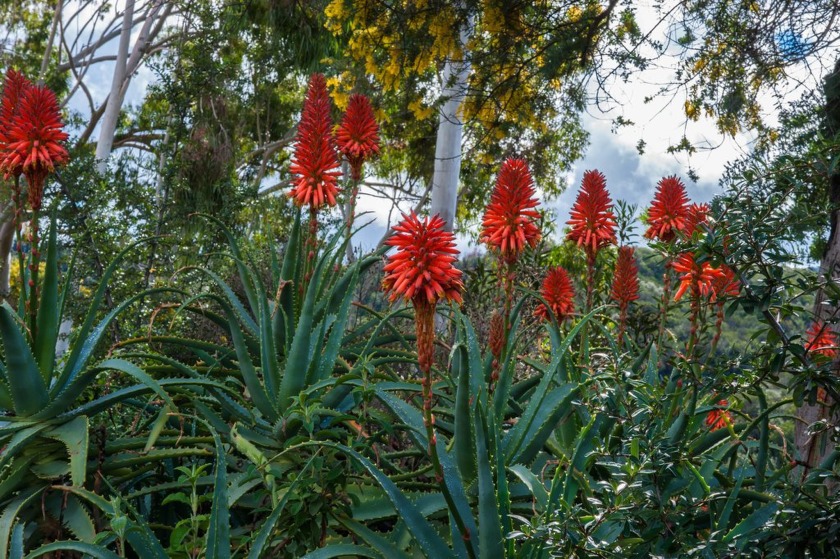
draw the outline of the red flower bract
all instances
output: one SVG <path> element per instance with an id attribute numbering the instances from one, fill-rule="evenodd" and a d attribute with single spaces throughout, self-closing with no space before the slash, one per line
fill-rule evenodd
<path id="1" fill-rule="evenodd" d="M 373 109 L 367 97 L 360 94 L 352 94 L 349 100 L 348 106 L 341 123 L 336 132 L 336 141 L 339 151 L 344 154 L 350 164 L 353 180 L 358 181 L 361 177 L 361 169 L 364 162 L 374 155 L 379 153 L 379 129 L 374 117 Z"/>
<path id="2" fill-rule="evenodd" d="M 606 189 L 606 177 L 598 170 L 589 170 L 584 173 L 579 193 L 570 213 L 572 218 L 566 223 L 572 228 L 566 237 L 583 247 L 590 259 L 594 259 L 598 251 L 605 246 L 616 243 L 615 231 L 616 227 L 615 217 L 612 211 L 612 201 Z"/>
<path id="3" fill-rule="evenodd" d="M 683 253 L 672 265 L 673 269 L 678 273 L 682 274 L 680 278 L 680 285 L 673 300 L 678 301 L 690 287 L 692 296 L 696 298 L 701 296 L 708 297 L 713 301 L 716 299 L 716 293 L 714 289 L 714 282 L 719 280 L 725 276 L 724 272 L 716 268 L 705 262 L 701 264 L 696 263 L 693 253 Z"/>
<path id="4" fill-rule="evenodd" d="M 7 175 L 25 175 L 29 184 L 29 202 L 33 210 L 39 210 L 41 206 L 44 180 L 50 172 L 54 171 L 56 165 L 66 162 L 68 158 L 68 152 L 61 143 L 69 137 L 62 129 L 63 125 L 57 101 L 53 92 L 44 86 L 30 86 L 23 89 L 18 100 L 18 107 L 12 118 L 11 128 L 5 129 L 3 135 L 2 156 L 0 156 L 0 166 Z"/>
<path id="5" fill-rule="evenodd" d="M 726 428 L 732 421 L 732 417 L 728 411 L 720 409 L 714 409 L 708 412 L 705 422 L 707 426 L 710 426 L 710 430 L 714 431 L 722 428 Z M 728 406 L 728 401 L 724 399 L 719 401 L 716 405 L 720 406 Z"/>
<path id="6" fill-rule="evenodd" d="M 571 316 L 574 312 L 574 290 L 566 270 L 559 266 L 551 269 L 543 282 L 541 290 L 541 295 L 547 304 L 539 304 L 533 315 L 544 320 L 549 320 L 549 308 L 554 314 L 559 322 Z"/>
<path id="7" fill-rule="evenodd" d="M 662 178 L 658 184 L 654 199 L 648 211 L 648 228 L 643 237 L 650 239 L 656 239 L 667 242 L 673 239 L 678 231 L 683 231 L 685 227 L 685 221 L 688 216 L 688 200 L 683 183 L 676 176 Z"/>
<path id="8" fill-rule="evenodd" d="M 461 303 L 461 291 L 463 287 L 460 270 L 453 266 L 458 252 L 455 247 L 453 234 L 444 229 L 445 225 L 442 219 L 438 216 L 421 220 L 413 212 L 409 215 L 404 215 L 404 220 L 394 227 L 395 234 L 385 243 L 398 249 L 396 253 L 390 256 L 384 268 L 385 275 L 383 286 L 389 293 L 392 301 L 400 297 L 410 300 L 415 306 L 422 305 L 434 306 L 441 298 Z"/>
<path id="9" fill-rule="evenodd" d="M 483 219 L 483 230 L 480 239 L 491 248 L 500 252 L 502 259 L 509 263 L 515 261 L 526 245 L 533 248 L 540 239 L 541 235 L 536 223 L 540 215 L 535 209 L 539 204 L 535 197 L 535 190 L 532 178 L 526 162 L 520 159 L 508 159 L 503 164 L 497 176 L 497 181 Z"/>
<path id="10" fill-rule="evenodd" d="M 699 225 L 708 223 L 708 214 L 711 208 L 705 203 L 699 204 L 695 203 L 688 206 L 683 231 L 687 237 L 691 237 L 695 231 L 699 231 Z"/>
<path id="11" fill-rule="evenodd" d="M 838 356 L 838 347 L 840 343 L 837 336 L 827 324 L 818 321 L 812 324 L 807 333 L 806 351 L 833 360 Z"/>
<path id="12" fill-rule="evenodd" d="M 639 291 L 638 270 L 634 256 L 634 249 L 629 246 L 623 246 L 619 248 L 611 292 L 611 298 L 618 303 L 621 309 L 626 309 L 630 302 L 639 299 Z"/>
<path id="13" fill-rule="evenodd" d="M 336 204 L 337 179 L 341 174 L 332 132 L 332 124 L 330 114 L 331 106 L 323 74 L 313 74 L 310 80 L 306 98 L 303 107 L 301 120 L 298 126 L 295 148 L 290 169 L 294 176 L 292 189 L 290 193 L 297 205 L 302 206 L 308 203 L 314 211 L 325 204 L 332 206 Z"/>

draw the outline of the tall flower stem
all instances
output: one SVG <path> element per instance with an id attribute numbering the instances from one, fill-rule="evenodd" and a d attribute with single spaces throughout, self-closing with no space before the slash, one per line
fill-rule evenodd
<path id="1" fill-rule="evenodd" d="M 471 536 L 457 510 L 455 503 L 446 484 L 444 474 L 437 447 L 437 442 L 434 427 L 432 377 L 432 368 L 434 360 L 434 349 L 435 329 L 434 325 L 435 305 L 430 304 L 426 301 L 415 301 L 414 305 L 415 313 L 415 323 L 417 339 L 418 362 L 422 377 L 421 383 L 423 404 L 422 409 L 422 414 L 428 442 L 428 450 L 436 480 L 439 485 L 453 515 L 457 526 L 464 540 L 469 540 Z M 471 546 L 466 546 L 472 558 Z"/>
<path id="2" fill-rule="evenodd" d="M 671 295 L 671 271 L 672 259 L 669 255 L 665 261 L 665 270 L 663 276 L 663 291 L 660 309 L 660 321 L 657 342 L 657 348 L 661 356 L 661 347 L 665 329 Z"/>
<path id="3" fill-rule="evenodd" d="M 15 206 L 14 215 L 14 220 L 17 249 L 18 262 L 19 264 L 20 288 L 25 294 L 26 276 L 25 258 L 23 254 L 22 237 L 22 199 L 20 189 L 20 177 L 16 175 L 13 191 L 13 202 Z"/>
<path id="4" fill-rule="evenodd" d="M 502 281 L 504 302 L 503 300 L 502 323 L 502 327 L 500 332 L 495 334 L 499 336 L 499 340 L 493 340 L 496 352 L 499 355 L 494 354 L 491 366 L 491 374 L 490 381 L 488 389 L 491 396 L 499 380 L 501 368 L 502 356 L 506 347 L 511 325 L 511 315 L 513 304 L 515 282 L 516 276 L 515 265 L 515 261 L 502 260 L 500 263 L 500 273 Z"/>
<path id="5" fill-rule="evenodd" d="M 37 338 L 38 289 L 39 269 L 40 262 L 39 239 L 39 209 L 33 208 L 32 216 L 30 224 L 30 278 L 29 282 L 30 292 L 29 304 L 30 330 L 33 341 Z"/>
<path id="6" fill-rule="evenodd" d="M 595 266 L 596 254 L 592 253 L 587 255 L 587 275 L 586 298 L 586 308 L 585 312 L 587 313 L 591 311 L 593 307 L 594 294 L 595 274 L 596 270 Z"/>
<path id="7" fill-rule="evenodd" d="M 303 281 L 300 287 L 300 295 L 303 295 L 312 277 L 314 270 L 314 265 L 318 247 L 318 221 L 317 210 L 314 206 L 310 206 L 309 229 L 306 245 L 307 251 L 306 259 L 304 265 L 304 271 Z"/>
<path id="8" fill-rule="evenodd" d="M 351 186 L 346 205 L 346 220 L 348 247 L 348 261 L 352 256 L 352 248 L 349 241 L 352 235 L 352 229 L 354 224 L 355 216 L 356 200 L 358 195 L 359 187 L 361 180 L 355 176 L 351 178 Z"/>

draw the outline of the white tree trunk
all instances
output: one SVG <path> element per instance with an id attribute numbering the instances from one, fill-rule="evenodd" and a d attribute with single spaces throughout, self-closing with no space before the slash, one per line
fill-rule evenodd
<path id="1" fill-rule="evenodd" d="M 442 98 L 446 100 L 440 111 L 437 135 L 431 198 L 431 215 L 439 214 L 450 232 L 454 229 L 462 154 L 462 133 L 463 125 L 460 112 L 467 91 L 470 68 L 466 47 L 471 31 L 471 21 L 460 29 L 460 40 L 463 56 L 461 60 L 448 59 L 445 64 L 442 77 Z"/>
<path id="2" fill-rule="evenodd" d="M 106 172 L 108 160 L 112 150 L 117 125 L 123 101 L 124 83 L 127 77 L 126 72 L 128 58 L 129 44 L 134 14 L 134 0 L 126 0 L 124 13 L 117 54 L 110 92 L 102 119 L 99 137 L 96 150 L 97 169 L 101 173 Z"/>

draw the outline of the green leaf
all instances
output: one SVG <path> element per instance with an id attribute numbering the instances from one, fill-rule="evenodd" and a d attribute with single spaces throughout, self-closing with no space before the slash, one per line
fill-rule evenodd
<path id="1" fill-rule="evenodd" d="M 64 444 L 68 452 L 70 464 L 70 474 L 73 485 L 80 487 L 84 485 L 86 477 L 89 437 L 88 416 L 79 416 L 60 426 L 44 432 L 45 436 L 58 440 Z"/>
<path id="2" fill-rule="evenodd" d="M 228 491 L 226 457 L 219 434 L 213 431 L 213 435 L 216 455 L 214 487 L 209 526 L 207 534 L 207 549 L 206 558 L 211 559 L 229 559 L 231 546 L 230 537 L 230 516 L 228 504 Z"/>
<path id="3" fill-rule="evenodd" d="M 493 559 L 505 557 L 504 543 L 502 531 L 492 465 L 488 449 L 490 442 L 487 430 L 488 430 L 486 413 L 480 404 L 476 410 L 476 424 L 475 428 L 476 436 L 478 490 L 479 550 L 481 559 Z"/>
<path id="4" fill-rule="evenodd" d="M 58 260 L 56 244 L 56 229 L 55 214 L 53 216 L 48 237 L 48 242 L 44 276 L 40 294 L 40 303 L 37 318 L 37 337 L 33 342 L 34 354 L 44 380 L 45 384 L 49 383 L 54 371 L 56 343 L 58 338 L 60 317 L 58 299 Z"/>
<path id="5" fill-rule="evenodd" d="M 93 521 L 87 511 L 76 497 L 69 497 L 66 502 L 66 506 L 63 512 L 63 520 L 76 537 L 80 540 L 86 543 L 94 543 L 96 539 L 96 530 Z"/>
<path id="6" fill-rule="evenodd" d="M 10 502 L 6 503 L 0 516 L 0 559 L 7 559 L 11 543 L 11 537 L 18 515 L 23 508 L 40 495 L 44 487 L 27 488 L 23 492 Z"/>
<path id="7" fill-rule="evenodd" d="M 34 415 L 45 407 L 49 401 L 49 395 L 47 391 L 46 384 L 24 335 L 21 331 L 16 319 L 14 311 L 4 302 L 0 308 L 0 335 L 3 341 L 9 387 L 13 399 L 15 414 L 23 417 Z"/>
<path id="8" fill-rule="evenodd" d="M 32 552 L 26 555 L 25 559 L 33 559 L 59 551 L 71 551 L 76 552 L 98 559 L 120 559 L 120 556 L 105 548 L 95 545 L 81 542 L 71 541 L 59 541 L 44 545 Z"/>
<path id="9" fill-rule="evenodd" d="M 415 539 L 422 553 L 430 559 L 454 558 L 452 551 L 430 523 L 423 516 L 411 501 L 406 498 L 396 485 L 369 460 L 346 446 L 326 441 L 319 441 L 313 445 L 334 448 L 341 451 L 361 465 L 376 481 L 383 488 L 396 509 L 401 513 L 402 520 Z"/>
<path id="10" fill-rule="evenodd" d="M 332 544 L 306 554 L 300 559 L 329 559 L 337 557 L 345 557 L 349 556 L 356 557 L 365 557 L 379 559 L 383 557 L 378 553 L 365 547 L 352 544 Z"/>
<path id="11" fill-rule="evenodd" d="M 730 542 L 736 539 L 750 534 L 764 527 L 775 515 L 779 508 L 779 503 L 772 502 L 763 506 L 752 513 L 743 520 L 737 525 L 723 538 L 722 542 Z M 745 540 L 740 547 L 746 544 L 748 540 Z"/>

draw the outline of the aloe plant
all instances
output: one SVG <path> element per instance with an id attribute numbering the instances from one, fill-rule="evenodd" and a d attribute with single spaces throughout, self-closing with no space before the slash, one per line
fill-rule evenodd
<path id="1" fill-rule="evenodd" d="M 17 518 L 26 519 L 32 510 L 46 507 L 55 518 L 63 518 L 67 527 L 81 540 L 90 541 L 95 537 L 88 511 L 73 496 L 66 500 L 53 493 L 43 494 L 53 483 L 81 489 L 90 479 L 90 428 L 97 414 L 131 398 L 152 394 L 162 402 L 162 408 L 170 412 L 178 411 L 170 392 L 211 384 L 207 380 L 174 378 L 155 380 L 138 365 L 118 356 L 100 359 L 98 351 L 112 321 L 135 300 L 150 293 L 138 294 L 111 310 L 102 319 L 96 320 L 108 282 L 131 247 L 122 252 L 106 269 L 66 360 L 59 361 L 55 353 L 60 321 L 69 295 L 72 267 L 64 281 L 63 289 L 59 289 L 58 258 L 55 222 L 48 233 L 45 268 L 37 317 L 38 328 L 33 339 L 24 323 L 23 309 L 14 310 L 7 304 L 0 305 L 0 337 L 4 343 L 0 365 L 0 409 L 4 414 L 0 427 L 0 444 L 4 448 L 0 460 L 0 505 L 3 528 L 0 540 L 0 558 L 5 558 L 10 548 L 10 536 L 20 533 L 14 527 Z M 99 374 L 107 371 L 120 373 L 135 383 L 93 399 L 83 398 Z"/>

